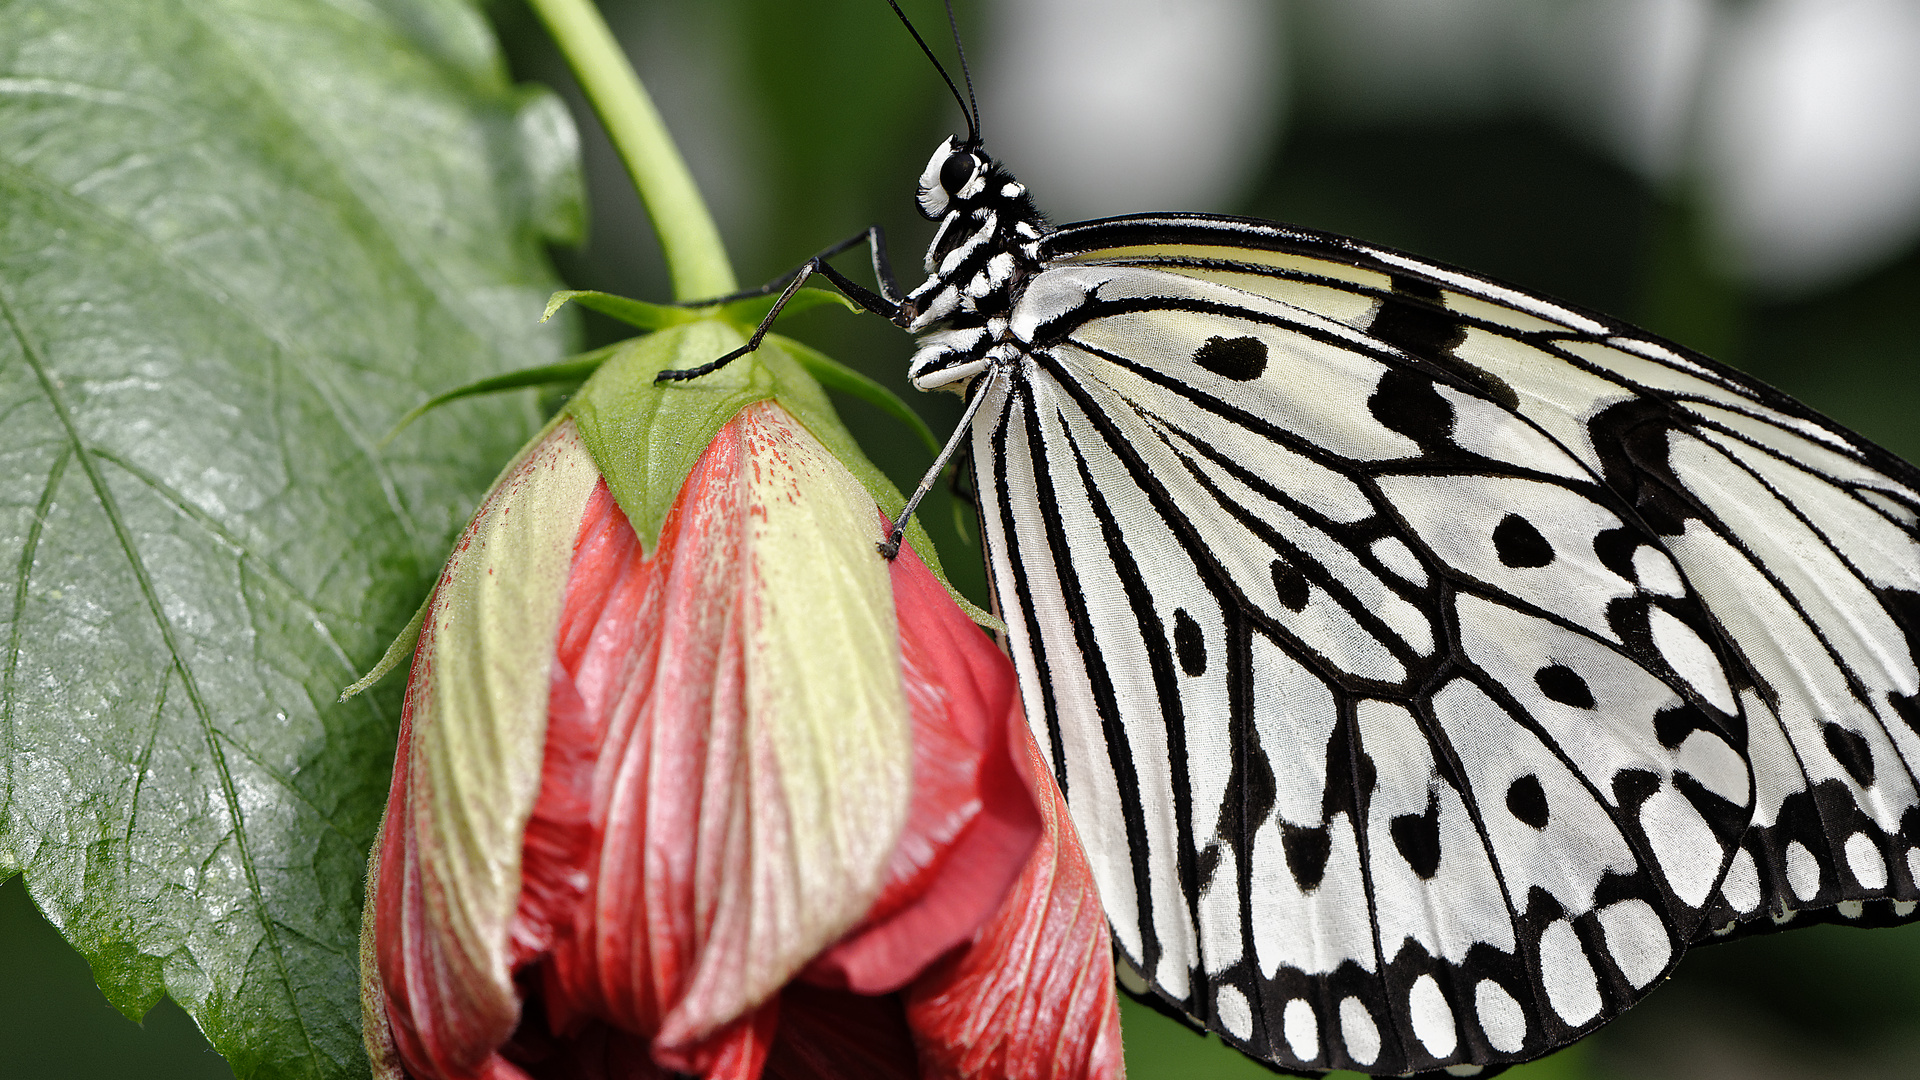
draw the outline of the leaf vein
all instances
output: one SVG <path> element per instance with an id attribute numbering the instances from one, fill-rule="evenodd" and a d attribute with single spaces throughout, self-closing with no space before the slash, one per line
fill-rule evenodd
<path id="1" fill-rule="evenodd" d="M 324 827 L 352 845 L 358 846 L 354 840 L 335 824 L 329 815 L 313 802 L 293 783 L 291 778 L 270 765 L 254 753 L 250 747 L 228 732 L 216 731 L 216 736 L 239 752 L 247 761 L 281 786 L 289 795 L 311 811 Z"/>
<path id="2" fill-rule="evenodd" d="M 349 619 L 349 614 L 326 610 L 280 572 L 274 564 L 254 552 L 247 542 L 235 536 L 220 522 L 159 477 L 110 449 L 96 447 L 90 452 L 94 458 L 113 464 L 175 509 L 183 519 L 198 527 L 227 550 L 232 557 L 261 580 L 276 586 L 299 603 L 318 625 L 325 619 Z M 334 641 L 329 633 L 326 638 L 332 652 L 347 673 L 355 673 L 352 662 Z"/>
<path id="3" fill-rule="evenodd" d="M 134 786 L 129 804 L 127 824 L 123 834 L 126 876 L 130 882 L 135 873 L 134 860 L 134 839 L 140 815 L 140 799 L 154 748 L 156 744 L 163 719 L 168 687 L 172 680 L 172 672 L 166 672 L 162 677 L 151 712 L 151 720 L 148 737 L 136 764 Z"/>
<path id="4" fill-rule="evenodd" d="M 10 813 L 14 791 L 12 769 L 17 743 L 14 724 L 18 666 L 23 648 L 23 627 L 31 577 L 40 539 L 57 490 L 72 456 L 72 447 L 64 447 L 51 466 L 24 543 L 15 578 L 15 592 L 4 675 L 0 677 L 0 739 L 5 739 L 4 792 L 0 792 L 0 823 L 5 823 Z"/>
<path id="5" fill-rule="evenodd" d="M 233 312 L 273 345 L 304 362 L 297 365 L 306 383 L 313 388 L 337 426 L 346 435 L 380 485 L 388 509 L 416 552 L 422 547 L 418 525 L 407 510 L 387 461 L 379 454 L 376 439 L 351 422 L 342 402 L 315 374 L 328 361 L 290 336 L 276 321 L 190 263 L 181 260 L 132 223 L 109 212 L 95 202 L 72 191 L 37 172 L 0 159 L 0 174 L 141 250 L 219 306 Z"/>

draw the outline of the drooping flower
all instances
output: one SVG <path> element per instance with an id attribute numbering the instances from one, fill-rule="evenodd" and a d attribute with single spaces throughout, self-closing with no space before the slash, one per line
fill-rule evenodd
<path id="1" fill-rule="evenodd" d="M 1106 930 L 1084 861 L 1021 720 L 1010 665 L 910 550 L 889 564 L 874 551 L 887 523 L 857 479 L 777 403 L 759 402 L 724 424 L 687 476 L 651 550 L 634 529 L 575 420 L 564 417 L 510 469 L 471 523 L 437 585 L 416 650 L 387 815 L 371 872 L 363 964 L 369 1051 L 382 1078 L 647 1077 L 670 1071 L 713 1077 L 1117 1075 L 1120 1049 Z"/>

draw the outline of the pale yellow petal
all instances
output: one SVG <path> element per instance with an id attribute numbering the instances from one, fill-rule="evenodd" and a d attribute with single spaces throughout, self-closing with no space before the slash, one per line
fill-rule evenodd
<path id="1" fill-rule="evenodd" d="M 540 783 L 554 642 L 582 511 L 598 480 L 597 469 L 571 424 L 564 421 L 509 468 L 481 508 L 443 570 L 409 685 L 412 732 L 407 800 L 432 916 L 443 924 L 431 929 L 445 940 L 457 942 L 471 974 L 502 1004 L 516 1002 L 508 968 L 508 936 L 519 898 L 521 841 Z"/>

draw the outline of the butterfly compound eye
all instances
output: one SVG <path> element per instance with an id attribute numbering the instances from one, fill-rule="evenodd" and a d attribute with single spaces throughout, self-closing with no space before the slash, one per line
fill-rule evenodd
<path id="1" fill-rule="evenodd" d="M 956 195 L 959 191 L 973 176 L 975 169 L 975 161 L 971 154 L 964 152 L 956 152 L 949 155 L 941 167 L 939 179 L 942 188 L 951 195 Z"/>

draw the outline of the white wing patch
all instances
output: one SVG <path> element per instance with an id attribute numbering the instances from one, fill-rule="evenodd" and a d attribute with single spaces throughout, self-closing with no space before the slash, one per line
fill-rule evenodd
<path id="1" fill-rule="evenodd" d="M 1329 975 L 1350 964 L 1365 972 L 1377 971 L 1380 963 L 1374 951 L 1370 927 L 1352 914 L 1368 907 L 1357 839 L 1351 819 L 1345 813 L 1336 815 L 1316 831 L 1324 837 L 1314 855 L 1313 877 L 1302 880 L 1299 856 L 1289 859 L 1289 836 L 1281 824 L 1271 820 L 1253 835 L 1253 877 L 1262 884 L 1262 892 L 1252 898 L 1253 928 L 1260 973 L 1271 981 L 1284 969 L 1311 975 Z"/>
<path id="2" fill-rule="evenodd" d="M 1525 869 L 1527 887 L 1543 889 L 1561 911 L 1576 915 L 1591 911 L 1599 884 L 1607 874 L 1630 875 L 1640 868 L 1627 840 L 1609 820 L 1598 799 L 1543 741 L 1520 725 L 1482 689 L 1458 678 L 1433 696 L 1433 712 L 1451 744 L 1475 749 L 1462 756 L 1468 784 L 1491 807 L 1482 824 L 1500 866 Z"/>

